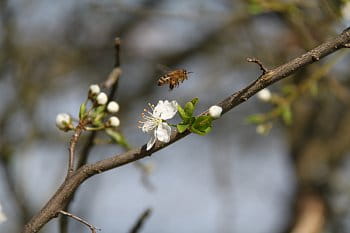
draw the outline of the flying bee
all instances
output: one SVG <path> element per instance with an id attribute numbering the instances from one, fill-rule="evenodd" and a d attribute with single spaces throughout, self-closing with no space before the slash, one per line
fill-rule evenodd
<path id="1" fill-rule="evenodd" d="M 158 79 L 158 86 L 169 84 L 169 87 L 171 91 L 174 87 L 175 87 L 179 86 L 180 82 L 182 83 L 183 81 L 188 79 L 188 74 L 194 72 L 189 72 L 184 69 L 177 69 L 179 70 L 174 70 L 169 72 L 162 76 Z"/>

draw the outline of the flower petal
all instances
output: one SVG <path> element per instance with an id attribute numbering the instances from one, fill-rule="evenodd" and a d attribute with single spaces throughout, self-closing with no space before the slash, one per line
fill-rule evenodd
<path id="1" fill-rule="evenodd" d="M 177 105 L 178 105 L 176 101 L 173 101 L 169 102 L 168 100 L 162 101 L 160 100 L 155 108 L 153 112 L 153 116 L 161 119 L 166 120 L 170 119 L 174 117 L 177 111 Z"/>
<path id="2" fill-rule="evenodd" d="M 155 132 L 156 133 L 156 137 L 159 141 L 164 142 L 166 143 L 170 141 L 171 131 L 171 127 L 166 123 L 161 123 L 157 128 Z"/>
<path id="3" fill-rule="evenodd" d="M 144 122 L 143 127 L 142 125 L 142 130 L 144 133 L 148 133 L 153 130 L 154 130 L 157 125 L 155 121 L 149 121 L 151 120 Z"/>
<path id="4" fill-rule="evenodd" d="M 155 135 L 151 135 L 151 139 L 148 141 L 146 149 L 147 151 L 151 149 L 155 143 L 156 141 L 156 136 Z"/>

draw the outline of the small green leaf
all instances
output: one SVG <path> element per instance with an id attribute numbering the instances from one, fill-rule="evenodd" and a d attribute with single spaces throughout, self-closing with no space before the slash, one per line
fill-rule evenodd
<path id="1" fill-rule="evenodd" d="M 245 118 L 247 119 L 245 119 L 247 123 L 254 124 L 260 124 L 264 122 L 264 115 L 260 114 L 255 114 L 251 115 L 247 117 Z"/>
<path id="2" fill-rule="evenodd" d="M 209 126 L 211 126 L 213 120 L 212 117 L 208 116 L 198 116 L 200 117 L 196 118 L 193 124 L 193 125 L 196 129 L 203 130 L 207 128 Z"/>
<path id="3" fill-rule="evenodd" d="M 79 119 L 83 119 L 85 117 L 86 109 L 86 104 L 84 103 L 82 103 L 80 107 L 79 115 Z"/>
<path id="4" fill-rule="evenodd" d="M 94 111 L 96 115 L 100 114 L 100 113 L 104 112 L 105 108 L 106 108 L 105 105 L 100 105 L 102 106 L 98 106 L 95 110 L 96 111 Z"/>
<path id="5" fill-rule="evenodd" d="M 291 125 L 292 123 L 292 112 L 289 105 L 285 105 L 282 110 L 282 118 L 285 124 L 287 125 Z"/>
<path id="6" fill-rule="evenodd" d="M 94 116 L 92 123 L 94 126 L 98 126 L 99 127 L 103 125 L 103 124 L 102 120 L 105 115 L 105 114 L 103 111 L 102 113 L 96 114 Z"/>
<path id="7" fill-rule="evenodd" d="M 181 123 L 176 126 L 179 133 L 182 133 L 187 130 L 187 128 L 191 125 L 187 124 L 183 124 Z"/>
<path id="8" fill-rule="evenodd" d="M 192 132 L 201 135 L 205 135 L 210 132 L 212 127 L 212 123 L 213 119 L 209 116 L 201 116 L 197 117 L 191 126 L 190 129 Z"/>
<path id="9" fill-rule="evenodd" d="M 212 127 L 210 126 L 208 127 L 204 130 L 198 130 L 198 129 L 193 127 L 192 125 L 190 128 L 190 131 L 199 135 L 203 136 L 207 134 L 211 131 Z"/>
<path id="10" fill-rule="evenodd" d="M 197 98 L 192 99 L 191 102 L 193 104 L 194 108 L 199 101 L 199 98 L 195 97 Z"/>
<path id="11" fill-rule="evenodd" d="M 126 139 L 122 134 L 110 128 L 108 129 L 105 130 L 105 131 L 112 139 L 114 141 L 118 144 L 124 147 L 129 149 L 130 148 L 131 148 Z"/>
<path id="12" fill-rule="evenodd" d="M 191 117 L 193 114 L 194 110 L 194 106 L 192 102 L 187 102 L 185 106 L 184 110 L 187 116 Z"/>
<path id="13" fill-rule="evenodd" d="M 178 106 L 177 109 L 178 107 L 178 112 L 183 121 L 189 120 L 191 116 L 188 116 L 184 110 L 179 104 Z"/>

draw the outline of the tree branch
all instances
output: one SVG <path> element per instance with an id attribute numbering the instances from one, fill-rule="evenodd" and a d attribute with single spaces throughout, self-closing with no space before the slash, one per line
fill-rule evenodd
<path id="1" fill-rule="evenodd" d="M 141 229 L 145 222 L 150 216 L 152 212 L 153 211 L 149 208 L 147 208 L 138 218 L 134 225 L 133 226 L 130 231 L 130 233 L 136 233 L 140 232 Z"/>
<path id="2" fill-rule="evenodd" d="M 61 213 L 61 214 L 72 218 L 76 220 L 90 228 L 90 229 L 92 233 L 96 233 L 96 231 L 97 229 L 91 224 L 81 218 L 74 215 L 65 211 L 61 210 L 58 212 Z"/>
<path id="3" fill-rule="evenodd" d="M 102 86 L 109 89 L 108 99 L 112 99 L 116 94 L 118 88 L 119 78 L 122 72 L 120 66 L 120 51 L 121 39 L 117 36 L 114 41 L 114 51 L 115 49 L 114 67 L 109 75 L 103 83 Z M 77 163 L 76 168 L 80 168 L 82 166 L 87 162 L 90 152 L 94 145 L 94 141 L 97 135 L 97 131 L 92 131 L 89 136 L 87 140 L 78 159 Z M 71 175 L 70 171 L 73 171 L 74 167 L 74 147 L 72 150 L 72 146 L 75 146 L 76 142 L 73 144 L 74 135 L 71 140 L 71 145 L 69 150 L 70 154 L 69 165 L 68 171 L 70 176 Z M 65 218 L 61 218 L 59 222 L 60 230 L 61 233 L 66 233 L 68 228 L 68 220 Z M 74 198 L 73 194 L 70 199 L 62 209 L 65 210 L 69 210 L 70 201 Z M 74 136 L 77 133 L 76 129 Z M 79 130 L 79 135 L 81 132 Z"/>
<path id="4" fill-rule="evenodd" d="M 58 214 L 62 207 L 70 198 L 78 187 L 87 179 L 92 176 L 117 167 L 124 165 L 151 155 L 161 149 L 168 146 L 190 134 L 187 130 L 183 133 L 173 132 L 171 139 L 167 144 L 157 142 L 155 146 L 148 152 L 145 145 L 139 148 L 133 149 L 126 152 L 97 162 L 93 164 L 88 164 L 83 166 L 73 173 L 72 176 L 63 183 L 54 195 L 38 214 L 32 218 L 24 228 L 23 233 L 37 233 L 44 225 Z M 233 94 L 216 105 L 223 107 L 223 114 L 240 104 L 246 101 L 256 93 L 266 87 L 294 73 L 304 67 L 344 47 L 345 44 L 350 43 L 350 32 L 348 29 L 343 31 L 340 35 L 326 42 L 304 54 L 276 68 L 261 76 L 255 81 L 243 89 Z M 202 115 L 207 114 L 206 110 Z"/>

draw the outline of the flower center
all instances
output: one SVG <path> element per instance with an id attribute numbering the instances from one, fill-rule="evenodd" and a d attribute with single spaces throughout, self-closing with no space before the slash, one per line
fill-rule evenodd
<path id="1" fill-rule="evenodd" d="M 145 121 L 139 121 L 139 122 L 141 125 L 137 127 L 142 128 L 142 130 L 145 132 L 151 131 L 152 130 L 162 123 L 163 121 L 161 118 L 157 117 L 154 116 L 153 113 L 152 113 L 146 109 L 144 109 L 144 113 L 141 114 L 141 115 L 144 120 Z M 149 104 L 150 107 L 153 111 L 154 109 L 154 105 Z"/>

